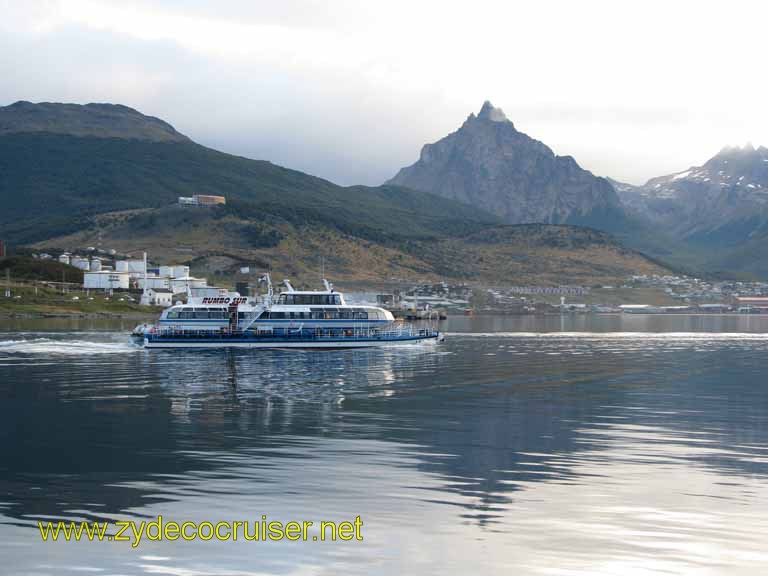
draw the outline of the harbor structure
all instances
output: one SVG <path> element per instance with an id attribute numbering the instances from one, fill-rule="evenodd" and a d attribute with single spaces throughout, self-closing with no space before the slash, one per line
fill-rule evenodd
<path id="1" fill-rule="evenodd" d="M 741 296 L 736 296 L 734 299 L 734 305 L 740 313 L 768 313 L 768 297 L 762 296 L 749 296 L 745 297 Z"/>

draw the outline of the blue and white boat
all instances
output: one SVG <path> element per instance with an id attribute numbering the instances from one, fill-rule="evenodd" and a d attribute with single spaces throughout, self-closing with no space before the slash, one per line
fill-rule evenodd
<path id="1" fill-rule="evenodd" d="M 397 323 L 389 311 L 374 306 L 348 305 L 343 294 L 335 291 L 332 285 L 324 280 L 324 291 L 295 291 L 289 281 L 285 281 L 286 289 L 275 298 L 269 275 L 265 275 L 267 294 L 260 298 L 243 297 L 236 293 L 229 293 L 225 296 L 192 298 L 185 304 L 178 303 L 164 310 L 156 324 L 137 326 L 132 336 L 147 348 L 359 348 L 441 341 L 443 335 L 431 329 L 415 329 L 411 326 Z"/>

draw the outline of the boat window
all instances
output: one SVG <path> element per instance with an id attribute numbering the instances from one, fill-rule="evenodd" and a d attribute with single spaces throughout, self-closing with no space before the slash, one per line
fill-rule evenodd
<path id="1" fill-rule="evenodd" d="M 179 310 L 177 309 L 173 309 L 175 310 L 170 310 L 167 314 L 166 318 L 171 319 L 175 319 L 179 318 Z"/>
<path id="2" fill-rule="evenodd" d="M 182 319 L 193 319 L 195 315 L 194 311 L 192 309 L 184 308 L 179 314 L 179 318 Z"/>
<path id="3" fill-rule="evenodd" d="M 278 299 L 278 304 L 283 305 L 321 305 L 342 305 L 341 296 L 340 294 L 281 294 Z"/>

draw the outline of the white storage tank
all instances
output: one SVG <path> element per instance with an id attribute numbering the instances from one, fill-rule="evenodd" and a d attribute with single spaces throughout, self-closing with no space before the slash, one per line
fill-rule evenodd
<path id="1" fill-rule="evenodd" d="M 129 289 L 130 275 L 124 272 L 104 271 L 89 271 L 84 273 L 84 289 L 101 289 L 105 290 L 114 289 Z"/>
<path id="2" fill-rule="evenodd" d="M 134 274 L 144 273 L 144 261 L 132 259 L 133 260 L 121 260 L 116 262 L 116 271 L 121 272 L 128 272 Z"/>
<path id="3" fill-rule="evenodd" d="M 70 254 L 68 253 L 63 253 L 58 257 L 58 261 L 64 264 L 70 264 Z"/>
<path id="4" fill-rule="evenodd" d="M 90 270 L 93 271 L 97 271 L 97 272 L 102 270 L 102 266 L 101 259 L 97 257 L 93 257 L 91 261 L 90 266 Z"/>
<path id="5" fill-rule="evenodd" d="M 189 266 L 181 265 L 168 265 L 164 266 L 160 266 L 158 276 L 168 276 L 174 278 L 183 278 L 189 276 Z"/>
<path id="6" fill-rule="evenodd" d="M 169 277 L 159 276 L 147 276 L 146 281 L 146 287 L 153 289 L 170 289 L 171 286 Z M 140 289 L 145 289 L 145 281 L 143 277 L 139 277 L 137 281 L 138 287 Z"/>
<path id="7" fill-rule="evenodd" d="M 71 259 L 71 265 L 86 271 L 90 269 L 90 264 L 87 258 L 76 256 Z"/>
<path id="8" fill-rule="evenodd" d="M 192 298 L 205 297 L 224 297 L 228 296 L 229 292 L 226 288 L 209 287 L 205 286 L 207 287 L 191 288 Z"/>

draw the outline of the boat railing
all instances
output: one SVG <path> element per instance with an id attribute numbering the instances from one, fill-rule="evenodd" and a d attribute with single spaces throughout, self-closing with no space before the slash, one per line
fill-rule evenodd
<path id="1" fill-rule="evenodd" d="M 392 340 L 412 338 L 423 338 L 437 335 L 433 330 L 425 328 L 415 328 L 410 325 L 399 325 L 383 328 L 371 326 L 348 328 L 305 328 L 300 326 L 296 328 L 274 328 L 270 330 L 244 330 L 240 329 L 230 330 L 226 328 L 189 330 L 171 327 L 163 328 L 158 328 L 145 334 L 148 339 L 164 338 L 185 339 L 230 339 L 234 337 L 261 339 L 297 340 Z"/>

